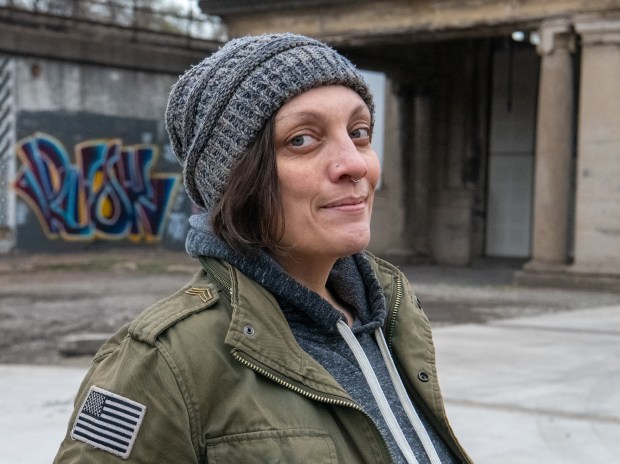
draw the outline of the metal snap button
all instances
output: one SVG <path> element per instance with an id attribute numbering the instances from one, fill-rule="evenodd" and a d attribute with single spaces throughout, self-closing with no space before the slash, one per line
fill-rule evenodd
<path id="1" fill-rule="evenodd" d="M 255 329 L 250 325 L 245 325 L 243 329 L 244 334 L 248 336 L 254 336 L 255 334 Z"/>
<path id="2" fill-rule="evenodd" d="M 423 382 L 428 382 L 430 379 L 430 375 L 425 371 L 420 371 L 418 374 L 418 379 Z"/>

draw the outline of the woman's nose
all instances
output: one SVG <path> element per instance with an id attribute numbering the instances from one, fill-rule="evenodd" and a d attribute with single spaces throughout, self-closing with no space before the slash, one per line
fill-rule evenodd
<path id="1" fill-rule="evenodd" d="M 346 139 L 340 140 L 333 148 L 333 154 L 329 171 L 332 182 L 337 182 L 344 178 L 348 180 L 358 180 L 364 177 L 368 170 L 367 161 L 359 149 L 347 134 Z"/>

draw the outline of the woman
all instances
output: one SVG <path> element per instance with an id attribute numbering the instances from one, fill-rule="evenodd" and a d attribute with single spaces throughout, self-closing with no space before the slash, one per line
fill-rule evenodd
<path id="1" fill-rule="evenodd" d="M 380 167 L 371 145 L 373 105 L 369 90 L 354 65 L 326 45 L 303 36 L 283 34 L 235 39 L 182 76 L 171 92 L 165 119 L 174 150 L 183 167 L 187 195 L 206 212 L 191 218 L 186 250 L 202 264 L 202 271 L 182 290 L 149 308 L 102 347 L 79 391 L 74 414 L 55 462 L 195 463 L 325 463 L 445 463 L 470 462 L 450 429 L 439 394 L 429 324 L 403 275 L 393 266 L 363 251 L 369 242 L 371 210 Z"/>

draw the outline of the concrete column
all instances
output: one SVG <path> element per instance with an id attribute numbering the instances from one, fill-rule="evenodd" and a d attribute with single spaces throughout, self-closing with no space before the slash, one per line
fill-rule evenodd
<path id="1" fill-rule="evenodd" d="M 413 159 L 411 176 L 413 183 L 413 202 L 412 206 L 413 218 L 413 248 L 415 253 L 420 256 L 428 256 L 430 252 L 429 236 L 430 228 L 430 197 L 432 142 L 432 99 L 425 95 L 416 95 L 413 100 L 413 131 L 414 135 L 413 146 Z"/>
<path id="2" fill-rule="evenodd" d="M 15 192 L 9 187 L 14 178 L 16 166 L 14 151 L 16 132 L 15 127 L 16 123 L 15 98 L 16 82 L 15 75 L 15 58 L 0 54 L 0 254 L 8 252 L 15 246 L 16 238 L 16 207 Z"/>
<path id="3" fill-rule="evenodd" d="M 400 95 L 400 84 L 388 78 L 386 90 L 384 156 L 382 171 L 382 182 L 375 195 L 373 209 L 370 250 L 374 253 L 393 262 L 403 263 L 408 261 L 411 255 L 411 251 L 408 245 L 403 243 L 403 237 L 405 221 L 404 186 L 402 171 L 403 142 L 400 136 L 404 126 L 403 115 L 406 114 L 404 107 L 405 103 Z"/>
<path id="4" fill-rule="evenodd" d="M 569 22 L 553 20 L 543 22 L 540 29 L 541 42 L 538 48 L 541 59 L 538 105 L 535 163 L 534 222 L 532 259 L 527 268 L 566 264 L 568 252 L 571 159 L 573 144 L 573 101 L 574 91 L 572 57 L 574 49 L 574 39 Z"/>
<path id="5" fill-rule="evenodd" d="M 607 273 L 620 275 L 620 77 L 620 16 L 611 16 L 603 18 L 579 18 L 576 22 L 576 29 L 582 40 L 578 151 L 575 232 L 575 255 L 574 270 L 597 274 Z"/>

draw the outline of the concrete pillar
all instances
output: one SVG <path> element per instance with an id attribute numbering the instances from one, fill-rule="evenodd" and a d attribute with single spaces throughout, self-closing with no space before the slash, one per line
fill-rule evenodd
<path id="1" fill-rule="evenodd" d="M 413 131 L 414 135 L 413 146 L 413 159 L 411 176 L 413 183 L 413 202 L 412 206 L 413 218 L 413 249 L 417 256 L 428 256 L 430 252 L 429 236 L 430 228 L 430 184 L 432 179 L 431 172 L 432 150 L 432 99 L 425 95 L 416 95 L 413 100 Z"/>
<path id="2" fill-rule="evenodd" d="M 16 122 L 15 99 L 16 82 L 15 75 L 15 58 L 5 55 L 0 55 L 0 254 L 8 252 L 15 246 L 16 236 L 16 209 L 15 192 L 9 187 L 15 176 L 16 165 L 14 151 L 16 133 L 15 126 Z"/>
<path id="3" fill-rule="evenodd" d="M 580 271 L 598 274 L 607 273 L 620 274 L 620 77 L 620 16 L 601 18 L 579 18 L 576 22 L 576 29 L 582 39 L 578 150 L 575 233 L 575 260 L 573 268 Z"/>
<path id="4" fill-rule="evenodd" d="M 532 259 L 527 267 L 541 267 L 551 265 L 563 265 L 567 263 L 568 252 L 570 191 L 571 179 L 571 163 L 573 144 L 573 124 L 574 92 L 572 54 L 574 50 L 574 39 L 570 24 L 566 21 L 551 20 L 543 22 L 540 29 L 541 41 L 538 48 L 541 59 L 537 121 L 536 149 L 535 156 L 534 217 Z"/>
<path id="5" fill-rule="evenodd" d="M 403 115 L 405 111 L 403 106 L 406 102 L 402 100 L 400 93 L 400 84 L 388 78 L 386 86 L 385 119 L 384 154 L 381 184 L 375 194 L 373 209 L 370 250 L 374 253 L 393 262 L 402 263 L 408 261 L 411 255 L 411 251 L 408 245 L 403 243 L 403 237 L 405 221 L 404 186 L 402 171 L 403 143 L 400 136 L 404 126 Z"/>

